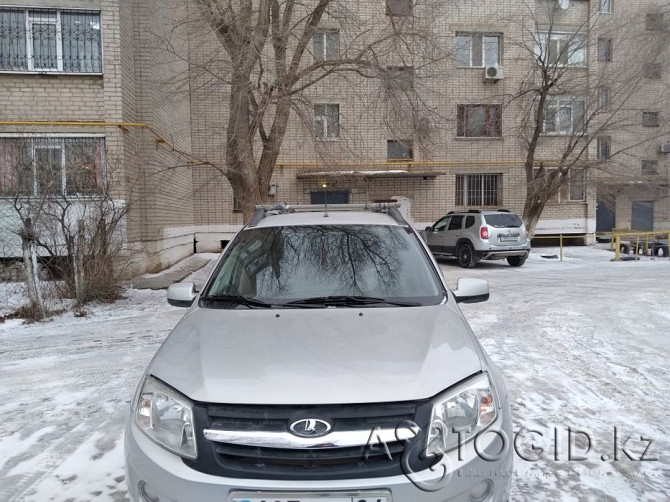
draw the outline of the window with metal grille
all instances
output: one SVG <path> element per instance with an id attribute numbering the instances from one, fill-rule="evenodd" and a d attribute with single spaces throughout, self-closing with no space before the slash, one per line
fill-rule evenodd
<path id="1" fill-rule="evenodd" d="M 500 204 L 501 200 L 501 174 L 472 174 L 468 175 L 456 175 L 456 190 L 455 199 L 456 205 L 463 206 L 496 206 Z"/>
<path id="2" fill-rule="evenodd" d="M 458 105 L 457 114 L 457 137 L 502 137 L 502 105 Z"/>
<path id="3" fill-rule="evenodd" d="M 315 32 L 313 38 L 313 56 L 316 61 L 324 61 L 338 58 L 340 53 L 340 37 L 338 29 L 322 29 Z"/>
<path id="4" fill-rule="evenodd" d="M 643 127 L 659 127 L 660 125 L 659 112 L 655 112 L 648 111 L 650 112 L 643 112 L 642 117 L 642 123 Z"/>
<path id="5" fill-rule="evenodd" d="M 501 46 L 502 36 L 498 34 L 470 33 L 458 33 L 456 36 L 456 61 L 458 67 L 473 67 L 496 66 L 500 65 L 501 61 Z"/>
<path id="6" fill-rule="evenodd" d="M 583 34 L 564 32 L 551 32 L 553 33 L 539 32 L 537 38 L 535 52 L 535 56 L 538 62 L 543 65 L 570 66 L 585 66 L 586 62 L 586 38 Z"/>
<path id="7" fill-rule="evenodd" d="M 644 175 L 654 175 L 658 174 L 658 160 L 641 160 L 641 173 Z"/>
<path id="8" fill-rule="evenodd" d="M 8 196 L 69 195 L 67 196 L 94 195 L 102 190 L 104 185 L 104 138 L 76 138 L 34 137 L 32 138 L 0 138 L 0 195 Z"/>
<path id="9" fill-rule="evenodd" d="M 412 140 L 387 140 L 387 160 L 413 160 L 413 144 Z"/>
<path id="10" fill-rule="evenodd" d="M 25 9 L 2 7 L 0 11 L 0 71 L 88 73 L 102 73 L 100 11 L 75 10 Z"/>
<path id="11" fill-rule="evenodd" d="M 323 140 L 335 140 L 340 138 L 340 108 L 339 104 L 314 104 L 314 134 L 316 139 Z"/>
<path id="12" fill-rule="evenodd" d="M 386 0 L 386 15 L 389 16 L 407 17 L 412 15 L 413 0 Z"/>
<path id="13" fill-rule="evenodd" d="M 547 101 L 545 117 L 543 128 L 544 134 L 563 135 L 568 135 L 585 131 L 585 124 L 586 102 L 583 98 L 552 98 Z"/>
<path id="14" fill-rule="evenodd" d="M 613 43 L 612 39 L 606 38 L 598 38 L 598 62 L 611 62 L 613 57 Z"/>
<path id="15" fill-rule="evenodd" d="M 597 158 L 601 160 L 606 160 L 610 158 L 611 154 L 611 137 L 607 136 L 608 137 L 597 137 Z"/>

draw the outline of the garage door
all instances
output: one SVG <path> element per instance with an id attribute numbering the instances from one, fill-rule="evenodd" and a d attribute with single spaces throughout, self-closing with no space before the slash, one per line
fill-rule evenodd
<path id="1" fill-rule="evenodd" d="M 632 217 L 631 230 L 649 231 L 653 230 L 654 201 L 634 201 L 632 204 Z"/>

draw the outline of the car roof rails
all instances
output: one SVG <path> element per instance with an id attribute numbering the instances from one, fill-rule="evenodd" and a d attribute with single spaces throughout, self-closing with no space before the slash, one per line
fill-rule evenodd
<path id="1" fill-rule="evenodd" d="M 409 226 L 409 224 L 405 219 L 400 212 L 400 203 L 383 203 L 343 204 L 316 204 L 294 205 L 277 204 L 271 205 L 259 205 L 255 206 L 255 213 L 246 227 L 256 227 L 260 221 L 269 216 L 302 212 L 322 212 L 367 211 L 379 213 L 385 213 L 392 217 L 400 226 Z"/>
<path id="2" fill-rule="evenodd" d="M 504 209 L 497 209 L 497 212 L 508 213 L 510 213 L 510 210 Z"/>
<path id="3" fill-rule="evenodd" d="M 481 214 L 482 212 L 482 210 L 476 209 L 470 209 L 472 210 L 468 210 L 467 213 L 472 214 Z"/>

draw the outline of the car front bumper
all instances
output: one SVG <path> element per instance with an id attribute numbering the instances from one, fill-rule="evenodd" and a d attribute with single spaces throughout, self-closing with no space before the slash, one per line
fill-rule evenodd
<path id="1" fill-rule="evenodd" d="M 147 437 L 132 422 L 127 425 L 125 439 L 126 477 L 131 500 L 139 502 L 228 502 L 231 492 L 264 492 L 269 494 L 288 493 L 294 495 L 303 491 L 313 497 L 315 493 L 373 492 L 386 491 L 390 493 L 392 502 L 471 502 L 475 500 L 494 502 L 508 501 L 512 474 L 512 453 L 511 418 L 507 405 L 494 425 L 475 441 L 471 441 L 458 450 L 448 453 L 435 468 L 414 474 L 380 478 L 315 481 L 291 481 L 224 478 L 198 472 L 185 465 L 179 457 L 161 448 Z M 482 498 L 472 498 L 488 491 L 489 495 Z"/>

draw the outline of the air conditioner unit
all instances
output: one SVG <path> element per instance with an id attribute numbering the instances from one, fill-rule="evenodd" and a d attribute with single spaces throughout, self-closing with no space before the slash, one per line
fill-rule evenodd
<path id="1" fill-rule="evenodd" d="M 665 143 L 661 145 L 661 153 L 663 153 L 670 154 L 670 143 Z"/>
<path id="2" fill-rule="evenodd" d="M 502 80 L 504 76 L 504 72 L 503 68 L 496 66 L 486 66 L 484 73 L 484 81 L 497 81 Z"/>

